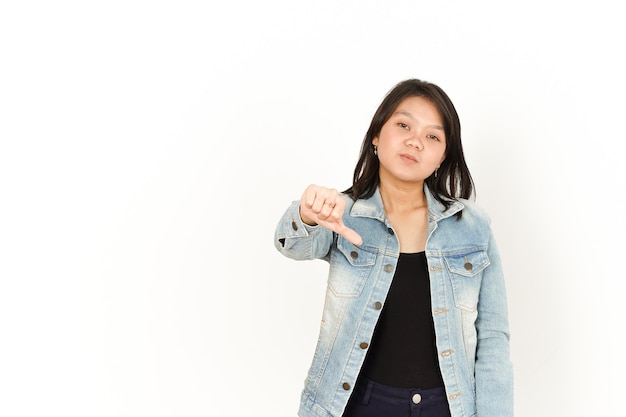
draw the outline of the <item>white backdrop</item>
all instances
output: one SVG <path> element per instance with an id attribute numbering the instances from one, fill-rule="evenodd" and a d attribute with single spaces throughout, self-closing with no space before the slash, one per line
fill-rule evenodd
<path id="1" fill-rule="evenodd" d="M 286 207 L 311 182 L 343 189 L 349 185 L 361 141 L 381 97 L 398 81 L 412 76 L 437 83 L 451 96 L 460 114 L 467 160 L 477 185 L 477 201 L 490 212 L 507 272 L 518 417 L 616 415 L 624 391 L 625 345 L 620 279 L 624 279 L 623 149 L 624 31 L 616 2 L 601 1 L 334 1 L 298 2 L 282 0 L 228 2 L 127 0 L 102 2 L 4 2 L 0 8 L 0 416 L 294 416 L 316 340 L 325 287 L 326 265 L 320 261 L 301 263 L 285 259 L 273 249 L 273 228 Z"/>

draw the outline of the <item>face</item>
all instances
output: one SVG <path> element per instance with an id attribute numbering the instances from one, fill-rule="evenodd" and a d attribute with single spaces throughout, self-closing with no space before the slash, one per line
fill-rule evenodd
<path id="1" fill-rule="evenodd" d="M 374 138 L 372 142 L 377 148 L 380 165 L 379 173 L 381 182 L 389 180 L 413 183 L 420 183 L 431 175 L 438 168 L 445 158 L 446 140 L 442 120 L 434 104 L 421 97 L 410 97 L 402 100 L 389 119 L 383 126 L 378 137 Z"/>

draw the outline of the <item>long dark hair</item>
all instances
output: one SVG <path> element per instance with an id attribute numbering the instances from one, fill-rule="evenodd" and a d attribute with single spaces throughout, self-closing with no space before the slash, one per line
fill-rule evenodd
<path id="1" fill-rule="evenodd" d="M 460 198 L 469 199 L 474 193 L 474 184 L 465 160 L 462 147 L 460 121 L 454 105 L 446 93 L 437 85 L 417 79 L 409 79 L 399 83 L 388 92 L 376 111 L 363 141 L 358 161 L 354 171 L 352 186 L 343 192 L 353 199 L 368 198 L 373 195 L 379 184 L 379 161 L 374 152 L 373 139 L 379 135 L 382 128 L 402 101 L 410 97 L 422 97 L 433 103 L 437 109 L 443 121 L 446 140 L 446 155 L 437 172 L 437 176 L 432 175 L 425 179 L 426 184 L 435 198 L 445 206 L 446 210 L 450 207 L 452 201 Z"/>

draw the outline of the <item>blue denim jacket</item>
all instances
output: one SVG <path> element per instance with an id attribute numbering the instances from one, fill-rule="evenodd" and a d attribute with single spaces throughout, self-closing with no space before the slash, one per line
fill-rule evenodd
<path id="1" fill-rule="evenodd" d="M 509 356 L 509 335 L 505 284 L 499 255 L 486 214 L 473 203 L 466 200 L 455 201 L 447 212 L 425 187 L 429 211 L 429 218 L 426 253 L 430 277 L 432 309 L 440 365 L 452 417 L 513 417 L 513 371 Z M 280 220 L 275 233 L 275 247 L 286 256 L 297 260 L 324 259 L 330 263 L 326 295 L 318 342 L 302 393 L 299 417 L 341 417 L 356 381 L 394 274 L 399 254 L 399 242 L 385 214 L 380 195 L 377 191 L 371 198 L 354 201 L 348 197 L 343 222 L 362 236 L 364 242 L 358 247 L 325 228 L 305 225 L 299 215 L 299 201 L 294 201 Z M 463 214 L 459 221 L 454 215 L 461 210 Z"/>

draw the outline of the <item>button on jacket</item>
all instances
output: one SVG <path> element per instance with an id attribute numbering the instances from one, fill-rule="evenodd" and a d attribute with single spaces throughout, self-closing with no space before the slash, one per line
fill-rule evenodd
<path id="1" fill-rule="evenodd" d="M 452 417 L 513 417 L 513 370 L 509 358 L 509 335 L 505 284 L 499 254 L 485 213 L 475 204 L 466 200 L 455 201 L 448 210 L 425 188 L 429 211 L 427 243 L 425 251 L 429 270 L 433 316 L 440 367 Z M 342 237 L 320 226 L 309 226 L 303 223 L 299 214 L 299 201 L 294 201 L 280 220 L 275 233 L 275 247 L 287 257 L 299 260 L 323 259 L 329 262 L 327 289 L 318 342 L 302 393 L 299 417 L 341 417 L 358 376 L 394 275 L 399 255 L 399 242 L 385 214 L 378 190 L 371 198 L 354 201 L 348 197 L 343 219 L 346 226 L 355 230 L 363 239 L 362 245 L 356 247 Z M 455 214 L 462 210 L 460 221 Z"/>

